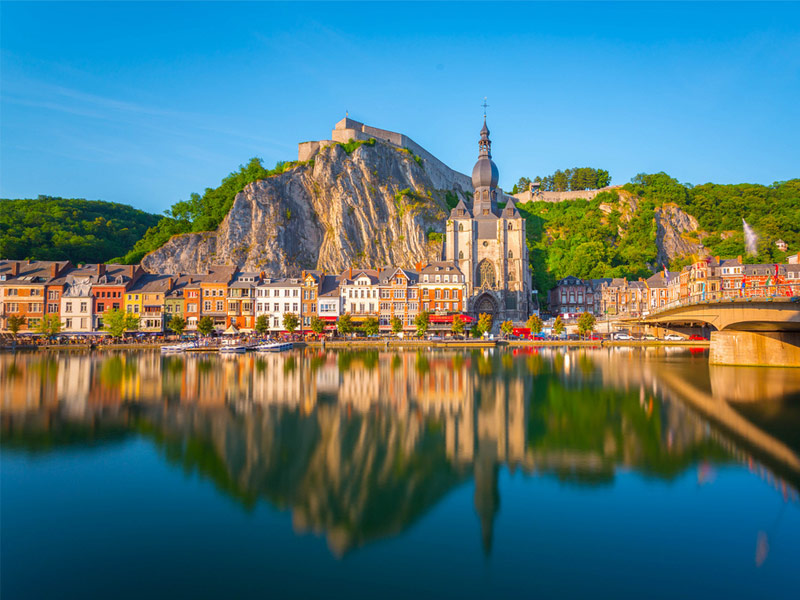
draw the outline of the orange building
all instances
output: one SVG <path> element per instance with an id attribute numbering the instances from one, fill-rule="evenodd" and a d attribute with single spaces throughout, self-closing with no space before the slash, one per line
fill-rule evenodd
<path id="1" fill-rule="evenodd" d="M 70 261 L 27 261 L 0 261 L 0 287 L 2 291 L 2 307 L 0 307 L 0 327 L 7 331 L 8 317 L 12 315 L 23 317 L 26 321 L 20 328 L 21 332 L 34 330 L 46 313 L 47 307 L 47 285 L 72 267 Z M 59 315 L 60 309 L 55 302 L 54 314 Z M 59 292 L 58 285 L 54 291 Z M 63 292 L 63 284 L 59 287 Z"/>
<path id="2" fill-rule="evenodd" d="M 200 279 L 201 299 L 201 318 L 207 316 L 211 317 L 214 323 L 214 328 L 223 332 L 227 325 L 227 307 L 228 287 L 237 270 L 236 266 L 221 266 L 217 265 L 211 267 L 207 273 L 202 275 Z"/>

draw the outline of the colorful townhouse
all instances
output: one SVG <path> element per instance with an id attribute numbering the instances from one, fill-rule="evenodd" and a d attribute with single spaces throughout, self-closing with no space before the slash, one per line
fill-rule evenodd
<path id="1" fill-rule="evenodd" d="M 200 284 L 201 292 L 201 318 L 208 316 L 212 319 L 216 331 L 223 332 L 227 326 L 227 308 L 228 286 L 236 274 L 237 266 L 211 266 L 208 272 L 202 275 Z"/>
<path id="2" fill-rule="evenodd" d="M 109 264 L 105 265 L 98 265 L 98 274 L 96 283 L 92 284 L 94 331 L 101 331 L 103 327 L 103 318 L 105 313 L 112 310 L 125 310 L 125 297 L 127 289 L 141 277 L 144 272 L 139 265 L 130 265 Z"/>
<path id="3" fill-rule="evenodd" d="M 139 319 L 139 331 L 147 333 L 162 333 L 166 330 L 165 309 L 166 295 L 172 288 L 175 276 L 169 275 L 145 274 L 139 278 L 128 290 L 125 295 L 125 309 L 128 313 L 137 315 Z"/>
<path id="4" fill-rule="evenodd" d="M 237 331 L 253 332 L 255 327 L 256 311 L 256 289 L 264 274 L 255 272 L 238 272 L 228 287 L 226 327 L 234 327 Z"/>
<path id="5" fill-rule="evenodd" d="M 195 274 L 185 275 L 186 279 L 185 285 L 183 285 L 183 303 L 184 301 L 183 315 L 187 325 L 187 331 L 196 331 L 198 323 L 201 317 L 202 301 L 202 289 L 201 287 L 202 277 Z"/>
<path id="6" fill-rule="evenodd" d="M 0 266 L 0 288 L 2 288 L 2 307 L 0 307 L 0 319 L 3 329 L 7 329 L 8 317 L 12 315 L 23 317 L 24 321 L 19 332 L 34 331 L 46 313 L 48 284 L 73 266 L 69 261 L 1 261 Z M 58 315 L 60 311 L 60 302 L 51 302 L 51 307 L 58 311 L 52 314 Z M 62 287 L 57 285 L 56 291 Z"/>
<path id="7" fill-rule="evenodd" d="M 419 272 L 395 267 L 387 267 L 379 271 L 380 301 L 380 313 L 379 324 L 382 331 L 390 331 L 392 321 L 395 317 L 402 322 L 404 331 L 414 329 L 414 321 L 419 312 Z"/>
<path id="8" fill-rule="evenodd" d="M 341 314 L 341 307 L 342 305 L 340 287 L 340 276 L 336 275 L 323 275 L 321 279 L 318 299 L 318 315 L 321 320 L 325 322 L 325 331 L 331 332 L 336 330 L 336 322 Z"/>
<path id="9" fill-rule="evenodd" d="M 302 300 L 300 317 L 301 323 L 301 331 L 310 331 L 311 321 L 313 317 L 318 316 L 318 299 L 320 288 L 324 273 L 317 271 L 304 271 L 301 278 L 302 282 Z"/>

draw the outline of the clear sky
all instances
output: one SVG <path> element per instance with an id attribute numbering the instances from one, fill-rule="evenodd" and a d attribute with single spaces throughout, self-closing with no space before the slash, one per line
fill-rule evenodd
<path id="1" fill-rule="evenodd" d="M 407 4 L 109 3 L 4 3 L 0 4 L 0 120 L 0 197 L 33 197 L 43 194 L 124 202 L 156 212 L 211 185 L 255 155 L 268 165 L 296 158 L 296 142 L 329 138 L 331 126 L 349 110 L 352 118 L 406 134 L 457 170 L 469 173 L 476 158 L 483 97 L 488 97 L 494 156 L 500 170 L 500 185 L 508 190 L 520 176 L 545 175 L 559 168 L 594 166 L 610 170 L 614 183 L 625 183 L 638 172 L 664 171 L 686 183 L 770 183 L 800 176 L 800 4 L 633 4 L 411 3 Z"/>

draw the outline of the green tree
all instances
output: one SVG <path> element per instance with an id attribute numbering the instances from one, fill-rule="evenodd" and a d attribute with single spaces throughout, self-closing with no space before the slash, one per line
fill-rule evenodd
<path id="1" fill-rule="evenodd" d="M 453 334 L 459 336 L 463 334 L 465 329 L 465 323 L 461 315 L 454 315 L 452 323 L 451 330 Z"/>
<path id="2" fill-rule="evenodd" d="M 187 326 L 186 320 L 179 314 L 173 315 L 168 324 L 168 328 L 174 332 L 177 336 L 181 336 L 185 330 Z"/>
<path id="3" fill-rule="evenodd" d="M 261 314 L 257 317 L 255 325 L 255 330 L 259 335 L 263 336 L 268 332 L 269 328 L 269 316 Z"/>
<path id="4" fill-rule="evenodd" d="M 543 321 L 538 315 L 534 314 L 527 319 L 526 326 L 530 331 L 530 332 L 536 334 L 541 333 L 543 326 Z"/>
<path id="5" fill-rule="evenodd" d="M 379 334 L 379 320 L 375 317 L 368 317 L 365 321 L 362 327 L 363 332 L 368 336 L 373 336 Z"/>
<path id="6" fill-rule="evenodd" d="M 336 322 L 337 330 L 339 334 L 345 337 L 350 334 L 354 332 L 354 327 L 350 313 L 344 313 L 338 317 Z"/>
<path id="7" fill-rule="evenodd" d="M 283 314 L 283 326 L 286 331 L 291 334 L 298 328 L 299 324 L 299 318 L 297 314 L 291 312 Z"/>
<path id="8" fill-rule="evenodd" d="M 414 323 L 418 337 L 423 337 L 427 331 L 429 327 L 430 321 L 430 313 L 426 311 L 422 311 L 415 318 Z"/>
<path id="9" fill-rule="evenodd" d="M 401 319 L 394 315 L 391 320 L 391 329 L 394 334 L 397 334 L 402 331 L 403 327 L 403 323 Z"/>
<path id="10" fill-rule="evenodd" d="M 315 315 L 311 317 L 310 326 L 312 331 L 317 335 L 321 335 L 324 331 L 325 327 L 325 323 L 322 319 Z"/>
<path id="11" fill-rule="evenodd" d="M 57 335 L 61 329 L 61 322 L 58 315 L 46 315 L 36 324 L 35 331 L 48 339 L 49 339 Z"/>
<path id="12" fill-rule="evenodd" d="M 214 323 L 213 319 L 209 316 L 203 316 L 199 321 L 197 327 L 198 331 L 204 336 L 209 336 L 214 330 Z"/>
<path id="13" fill-rule="evenodd" d="M 7 326 L 9 331 L 16 337 L 16 336 L 21 328 L 26 322 L 26 318 L 24 316 L 11 314 L 7 320 Z"/>
<path id="14" fill-rule="evenodd" d="M 490 331 L 492 327 L 493 322 L 493 318 L 491 314 L 485 313 L 480 313 L 476 327 L 479 332 L 480 336 L 482 336 Z"/>
<path id="15" fill-rule="evenodd" d="M 566 327 L 562 319 L 561 315 L 558 315 L 555 320 L 552 328 L 554 335 L 560 336 L 564 331 Z"/>
<path id="16" fill-rule="evenodd" d="M 579 316 L 577 324 L 579 332 L 583 335 L 585 335 L 593 331 L 596 323 L 596 318 L 593 314 L 588 312 L 584 312 Z"/>
<path id="17" fill-rule="evenodd" d="M 518 181 L 512 188 L 511 194 L 515 194 L 524 192 L 528 190 L 532 181 L 527 177 L 522 176 Z"/>
<path id="18" fill-rule="evenodd" d="M 505 320 L 501 325 L 501 331 L 505 337 L 508 337 L 513 331 L 513 322 L 510 320 Z"/>
<path id="19" fill-rule="evenodd" d="M 103 330 L 108 332 L 113 338 L 120 338 L 129 330 L 137 330 L 139 326 L 139 319 L 137 315 L 132 313 L 127 313 L 120 309 L 113 309 L 104 313 L 103 318 Z"/>

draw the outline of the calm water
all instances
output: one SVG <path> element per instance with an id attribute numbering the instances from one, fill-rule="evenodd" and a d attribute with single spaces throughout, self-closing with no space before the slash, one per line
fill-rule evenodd
<path id="1" fill-rule="evenodd" d="M 797 598 L 800 557 L 800 370 L 709 368 L 706 352 L 683 349 L 548 349 L 524 351 L 324 352 L 308 350 L 269 356 L 163 356 L 153 352 L 0 355 L 2 417 L 0 569 L 2 598 L 321 596 L 378 597 L 432 596 L 674 598 L 696 597 Z"/>

